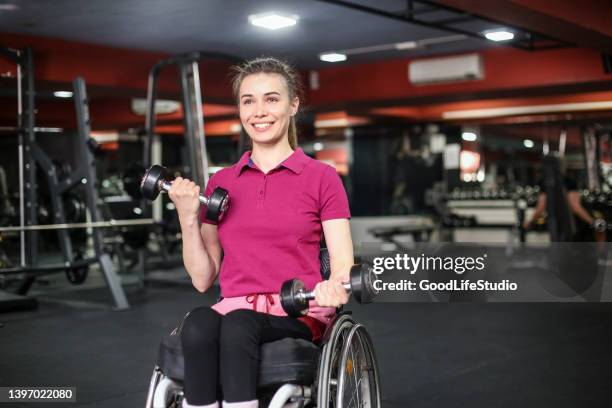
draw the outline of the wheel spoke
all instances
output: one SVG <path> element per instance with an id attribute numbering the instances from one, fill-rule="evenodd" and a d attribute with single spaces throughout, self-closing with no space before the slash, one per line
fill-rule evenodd
<path id="1" fill-rule="evenodd" d="M 357 383 L 356 389 L 354 393 L 353 392 L 353 396 L 351 399 L 348 404 L 348 407 L 350 407 L 354 399 L 357 398 L 357 407 L 361 407 L 362 406 L 359 400 L 359 394 L 358 390 L 361 383 L 362 378 L 360 378 Z"/>

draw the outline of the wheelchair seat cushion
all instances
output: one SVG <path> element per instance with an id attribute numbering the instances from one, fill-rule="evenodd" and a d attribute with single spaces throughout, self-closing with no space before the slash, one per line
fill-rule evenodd
<path id="1" fill-rule="evenodd" d="M 258 387 L 265 387 L 287 383 L 303 385 L 309 385 L 313 384 L 320 354 L 319 348 L 313 343 L 302 339 L 287 338 L 268 343 L 264 343 L 261 348 Z"/>
<path id="2" fill-rule="evenodd" d="M 306 385 L 313 384 L 320 354 L 319 348 L 312 342 L 301 339 L 286 338 L 276 341 L 262 344 L 260 355 L 260 365 L 258 386 L 262 388 L 287 383 Z M 182 381 L 184 373 L 184 363 L 180 335 L 168 335 L 163 338 L 159 348 L 157 364 L 163 374 L 177 381 Z"/>
<path id="3" fill-rule="evenodd" d="M 184 373 L 184 363 L 181 339 L 180 335 L 168 335 L 163 337 L 158 353 L 157 364 L 163 374 L 174 380 L 182 381 Z"/>

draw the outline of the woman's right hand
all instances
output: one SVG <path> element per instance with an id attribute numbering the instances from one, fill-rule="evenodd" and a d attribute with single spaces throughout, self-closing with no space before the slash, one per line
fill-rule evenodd
<path id="1" fill-rule="evenodd" d="M 200 187 L 190 180 L 178 176 L 172 183 L 170 190 L 168 192 L 169 197 L 173 201 L 180 218 L 189 218 L 194 217 L 197 219 L 201 204 L 199 200 Z"/>

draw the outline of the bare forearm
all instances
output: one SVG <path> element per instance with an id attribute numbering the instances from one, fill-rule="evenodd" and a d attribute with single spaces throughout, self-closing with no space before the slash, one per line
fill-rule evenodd
<path id="1" fill-rule="evenodd" d="M 350 257 L 348 254 L 340 259 L 331 260 L 330 266 L 331 270 L 330 278 L 342 282 L 350 282 L 350 270 L 354 263 L 354 260 L 351 249 Z"/>
<path id="2" fill-rule="evenodd" d="M 214 263 L 206 248 L 200 231 L 200 227 L 197 218 L 179 217 L 182 233 L 183 255 L 183 259 L 185 267 L 192 280 L 194 286 L 198 291 L 203 292 L 210 288 L 214 282 L 216 276 Z"/>
<path id="3" fill-rule="evenodd" d="M 546 197 L 544 194 L 540 194 L 535 210 L 531 216 L 531 217 L 526 223 L 526 225 L 528 225 L 535 221 L 535 220 L 541 216 L 542 216 L 545 211 L 546 207 Z"/>
<path id="4" fill-rule="evenodd" d="M 573 213 L 579 218 L 583 221 L 588 224 L 592 224 L 595 220 L 593 218 L 581 204 L 580 198 L 580 194 L 575 191 L 570 191 L 567 196 L 570 208 Z"/>
<path id="5" fill-rule="evenodd" d="M 349 223 L 347 219 L 336 219 L 323 222 L 323 227 L 327 246 L 330 256 L 331 279 L 343 282 L 348 282 L 350 277 L 350 270 L 354 263 L 353 245 L 352 242 Z"/>
<path id="6" fill-rule="evenodd" d="M 573 208 L 572 209 L 574 214 L 583 221 L 588 224 L 593 224 L 594 221 L 592 216 L 581 206 L 577 206 Z"/>

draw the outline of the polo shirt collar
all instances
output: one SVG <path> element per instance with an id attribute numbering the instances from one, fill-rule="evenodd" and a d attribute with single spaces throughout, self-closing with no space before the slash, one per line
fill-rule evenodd
<path id="1" fill-rule="evenodd" d="M 278 167 L 282 166 L 290 170 L 296 174 L 300 174 L 308 162 L 309 157 L 304 153 L 302 149 L 298 147 L 290 156 L 281 163 Z M 247 151 L 242 155 L 240 159 L 237 163 L 235 170 L 236 177 L 240 176 L 240 175 L 245 168 L 250 166 L 251 161 L 250 157 L 251 155 L 251 151 Z"/>
<path id="2" fill-rule="evenodd" d="M 238 177 L 242 172 L 245 167 L 249 166 L 250 158 L 250 151 L 245 151 L 237 163 L 235 169 L 235 176 Z"/>

